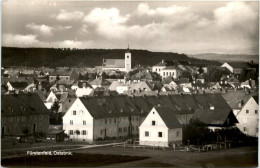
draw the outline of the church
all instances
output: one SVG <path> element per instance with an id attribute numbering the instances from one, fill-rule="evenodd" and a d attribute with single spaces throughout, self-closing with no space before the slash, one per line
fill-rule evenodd
<path id="1" fill-rule="evenodd" d="M 116 70 L 128 72 L 131 70 L 131 53 L 129 47 L 128 47 L 125 53 L 125 59 L 103 59 L 102 70 Z"/>

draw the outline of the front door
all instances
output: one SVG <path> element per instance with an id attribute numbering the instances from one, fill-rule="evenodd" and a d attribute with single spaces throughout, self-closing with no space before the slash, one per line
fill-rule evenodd
<path id="1" fill-rule="evenodd" d="M 2 135 L 5 135 L 5 127 L 2 127 Z"/>
<path id="2" fill-rule="evenodd" d="M 33 132 L 36 132 L 37 130 L 37 125 L 35 123 L 33 126 Z"/>

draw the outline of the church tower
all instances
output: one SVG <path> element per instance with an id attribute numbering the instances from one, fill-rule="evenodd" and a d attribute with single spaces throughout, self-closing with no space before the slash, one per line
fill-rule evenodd
<path id="1" fill-rule="evenodd" d="M 125 71 L 128 72 L 131 70 L 131 53 L 129 47 L 129 45 L 125 53 Z"/>

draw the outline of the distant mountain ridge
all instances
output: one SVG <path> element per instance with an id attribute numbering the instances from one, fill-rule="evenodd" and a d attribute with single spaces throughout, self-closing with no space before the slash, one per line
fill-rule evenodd
<path id="1" fill-rule="evenodd" d="M 56 67 L 62 66 L 73 67 L 77 66 L 80 67 L 93 67 L 102 65 L 103 58 L 108 59 L 124 59 L 125 55 L 126 49 L 84 49 L 44 48 L 28 48 L 6 47 L 2 47 L 2 66 L 20 66 L 37 67 L 41 66 Z M 133 66 L 140 65 L 152 66 L 156 64 L 162 60 L 176 60 L 189 61 L 196 65 L 204 66 L 209 65 L 220 65 L 220 63 L 216 61 L 202 60 L 193 58 L 189 58 L 188 55 L 169 52 L 154 52 L 143 50 L 130 49 L 132 56 L 132 62 Z"/>
<path id="2" fill-rule="evenodd" d="M 215 60 L 224 62 L 227 61 L 241 61 L 248 62 L 252 60 L 255 62 L 259 62 L 259 55 L 240 54 L 225 54 L 209 53 L 205 53 L 201 54 L 190 54 L 187 56 L 195 58 L 200 59 Z"/>

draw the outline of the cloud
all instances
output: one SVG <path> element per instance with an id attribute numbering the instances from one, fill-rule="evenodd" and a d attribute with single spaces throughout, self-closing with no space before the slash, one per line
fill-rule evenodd
<path id="1" fill-rule="evenodd" d="M 122 34 L 125 30 L 125 26 L 123 24 L 129 19 L 129 15 L 123 16 L 120 15 L 120 11 L 116 8 L 112 8 L 108 9 L 104 8 L 95 8 L 86 16 L 84 18 L 84 22 L 86 22 L 95 26 L 96 26 L 96 31 L 100 34 L 105 36 L 109 38 L 120 38 Z"/>
<path id="2" fill-rule="evenodd" d="M 147 3 L 142 3 L 138 5 L 137 10 L 138 14 L 141 15 L 147 15 L 151 16 L 158 15 L 167 16 L 177 14 L 184 13 L 187 9 L 187 7 L 179 6 L 174 5 L 169 7 L 163 8 L 164 7 L 159 7 L 155 9 L 150 9 L 150 8 Z"/>
<path id="3" fill-rule="evenodd" d="M 30 46 L 35 46 L 33 45 L 39 42 L 37 39 L 37 36 L 29 34 L 30 35 L 25 35 L 17 34 L 15 35 L 11 34 L 7 33 L 9 34 L 3 34 L 2 41 L 2 45 L 5 46 L 25 46 L 29 47 Z"/>
<path id="4" fill-rule="evenodd" d="M 248 26 L 254 22 L 255 22 L 258 17 L 257 13 L 254 12 L 249 6 L 242 2 L 230 2 L 225 6 L 218 8 L 214 11 L 214 15 L 216 20 L 216 25 L 224 28 L 236 25 L 243 25 L 247 27 Z M 247 23 L 251 23 L 249 25 L 245 24 Z"/>
<path id="5" fill-rule="evenodd" d="M 38 40 L 36 35 L 30 35 L 32 34 L 27 35 L 13 34 L 3 34 L 2 43 L 3 46 L 7 46 L 26 47 L 45 47 L 64 48 L 87 48 L 94 47 L 95 45 L 95 44 L 92 40 L 84 41 L 69 40 L 53 41 L 49 42 L 45 41 L 40 41 Z"/>
<path id="6" fill-rule="evenodd" d="M 80 11 L 68 12 L 65 10 L 60 10 L 59 14 L 54 17 L 59 21 L 70 21 L 81 20 L 83 18 L 84 14 L 84 13 Z"/>
<path id="7" fill-rule="evenodd" d="M 26 28 L 33 30 L 35 32 L 39 33 L 43 35 L 52 36 L 53 34 L 53 28 L 49 26 L 42 24 L 43 25 L 39 25 L 32 23 L 29 24 L 28 25 L 27 23 Z"/>

